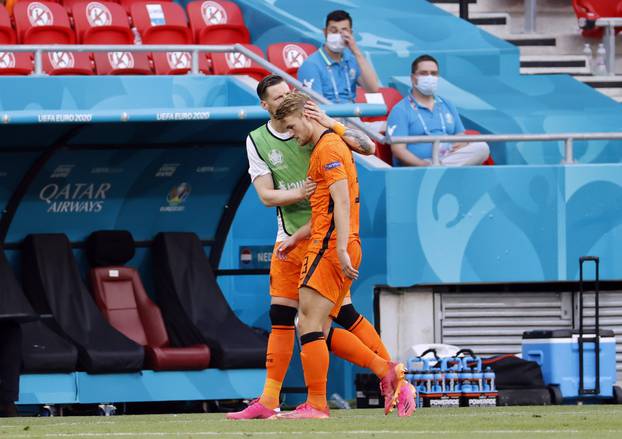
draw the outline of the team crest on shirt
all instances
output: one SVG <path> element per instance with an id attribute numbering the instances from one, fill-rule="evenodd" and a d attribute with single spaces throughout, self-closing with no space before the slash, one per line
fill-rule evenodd
<path id="1" fill-rule="evenodd" d="M 305 88 L 309 88 L 309 89 L 313 88 L 314 78 L 308 80 L 307 79 L 303 80 L 303 84 Z"/>
<path id="2" fill-rule="evenodd" d="M 387 131 L 388 131 L 389 136 L 392 136 L 394 132 L 397 127 L 397 125 L 390 125 L 392 126 L 388 127 Z"/>
<path id="3" fill-rule="evenodd" d="M 454 122 L 453 115 L 452 117 L 451 113 L 447 113 L 446 112 L 445 117 L 447 124 L 453 124 Z"/>
<path id="4" fill-rule="evenodd" d="M 350 68 L 349 73 L 350 79 L 353 80 L 354 80 L 354 79 L 356 75 L 356 70 L 354 68 Z"/>
<path id="5" fill-rule="evenodd" d="M 271 162 L 273 166 L 279 166 L 283 164 L 284 160 L 283 156 L 281 152 L 275 149 L 271 150 L 268 156 L 269 161 Z"/>

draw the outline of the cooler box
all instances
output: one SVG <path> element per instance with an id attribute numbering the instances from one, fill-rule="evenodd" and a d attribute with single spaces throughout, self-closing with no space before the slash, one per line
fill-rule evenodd
<path id="1" fill-rule="evenodd" d="M 600 352 L 599 356 L 600 368 L 600 393 L 593 395 L 579 395 L 579 357 L 578 330 L 535 330 L 523 332 L 522 341 L 522 355 L 523 359 L 537 362 L 541 368 L 545 384 L 559 385 L 563 398 L 582 398 L 586 397 L 601 398 L 609 398 L 613 396 L 613 387 L 616 381 L 616 352 L 614 331 L 605 329 L 600 329 Z M 595 352 L 595 343 L 585 341 L 584 346 L 584 390 L 594 389 L 596 381 Z M 584 338 L 594 337 L 594 330 L 584 331 Z"/>

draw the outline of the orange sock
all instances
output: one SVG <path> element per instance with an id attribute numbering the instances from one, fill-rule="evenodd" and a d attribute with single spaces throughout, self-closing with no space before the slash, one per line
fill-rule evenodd
<path id="1" fill-rule="evenodd" d="M 391 359 L 390 355 L 387 350 L 379 335 L 372 324 L 367 319 L 360 315 L 356 322 L 351 327 L 346 329 L 351 332 L 376 354 L 389 362 Z"/>
<path id="2" fill-rule="evenodd" d="M 260 398 L 260 403 L 270 409 L 276 409 L 279 405 L 279 397 L 283 381 L 285 377 L 292 355 L 295 339 L 295 330 L 294 326 L 273 326 L 268 341 L 266 360 L 266 379 L 263 392 Z"/>
<path id="3" fill-rule="evenodd" d="M 351 332 L 338 328 L 332 328 L 328 340 L 328 345 L 330 349 L 335 355 L 361 367 L 367 368 L 371 370 L 380 378 L 384 377 L 389 369 L 389 362 L 376 354 Z"/>
<path id="4" fill-rule="evenodd" d="M 314 332 L 303 335 L 301 339 L 302 348 L 301 357 L 305 380 L 308 390 L 308 395 L 307 402 L 316 409 L 322 410 L 327 406 L 326 395 L 327 376 L 329 364 L 329 354 L 325 339 L 321 332 Z"/>

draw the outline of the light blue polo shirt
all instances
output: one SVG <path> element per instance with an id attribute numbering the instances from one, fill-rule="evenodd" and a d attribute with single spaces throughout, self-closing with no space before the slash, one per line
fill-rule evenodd
<path id="1" fill-rule="evenodd" d="M 463 133 L 465 129 L 458 112 L 453 104 L 446 99 L 436 96 L 433 111 L 415 101 L 421 119 L 411 105 L 410 98 L 406 97 L 396 104 L 390 113 L 387 122 L 387 130 L 392 137 L 403 136 L 436 135 L 454 135 Z M 417 144 L 407 144 L 407 149 L 421 159 L 432 159 L 432 143 L 419 143 Z M 394 166 L 402 165 L 394 157 Z M 445 133 L 443 129 L 444 122 Z"/>
<path id="2" fill-rule="evenodd" d="M 342 58 L 340 62 L 335 61 L 327 55 L 322 47 L 307 58 L 300 67 L 298 71 L 298 80 L 308 87 L 321 94 L 334 103 L 346 103 L 353 102 L 356 96 L 356 86 L 360 73 L 360 68 L 354 56 L 350 50 L 346 48 L 342 54 Z"/>

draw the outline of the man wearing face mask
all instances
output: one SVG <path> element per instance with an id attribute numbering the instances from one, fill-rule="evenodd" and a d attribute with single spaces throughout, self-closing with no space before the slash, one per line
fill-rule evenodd
<path id="1" fill-rule="evenodd" d="M 411 70 L 412 90 L 411 94 L 394 106 L 387 120 L 388 131 L 391 136 L 452 135 L 463 134 L 465 130 L 459 115 L 454 105 L 445 98 L 436 94 L 439 74 L 438 63 L 431 55 L 422 55 L 413 61 Z M 439 152 L 441 164 L 448 166 L 460 166 L 479 165 L 487 159 L 490 153 L 488 145 L 484 142 L 472 142 L 470 143 L 443 143 Z M 430 166 L 432 156 L 432 143 L 419 143 L 417 144 L 395 144 L 391 145 L 395 166 Z"/>
<path id="2" fill-rule="evenodd" d="M 342 10 L 336 10 L 327 15 L 324 33 L 326 40 L 324 45 L 317 51 L 306 59 L 298 71 L 298 79 L 307 87 L 321 94 L 334 103 L 345 103 L 354 102 L 357 84 L 361 85 L 367 92 L 373 93 L 378 91 L 378 79 L 374 70 L 358 47 L 352 34 L 352 20 L 350 15 Z"/>

